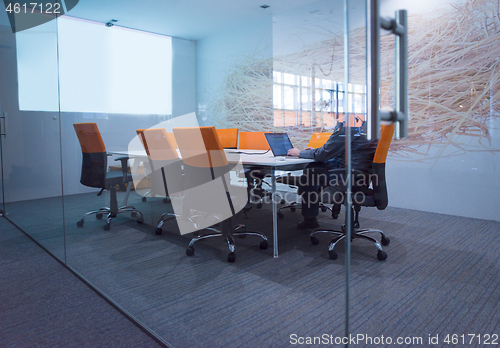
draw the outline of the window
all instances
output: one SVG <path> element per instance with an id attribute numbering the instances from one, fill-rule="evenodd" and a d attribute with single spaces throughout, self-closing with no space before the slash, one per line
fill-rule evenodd
<path id="1" fill-rule="evenodd" d="M 170 37 L 147 33 L 118 27 L 107 27 L 103 24 L 64 16 L 57 19 L 57 29 L 53 21 L 15 34 L 18 51 L 19 91 L 20 109 L 34 111 L 59 111 L 67 112 L 121 113 L 130 114 L 161 114 L 170 115 L 172 111 L 172 45 Z"/>
<path id="2" fill-rule="evenodd" d="M 343 98 L 345 93 L 343 84 L 332 80 L 317 78 L 275 71 L 273 71 L 273 95 L 274 117 L 274 127 L 310 127 L 333 128 L 339 122 L 343 122 L 344 114 Z M 348 84 L 348 111 L 355 116 L 354 126 L 360 126 L 365 119 L 366 109 L 366 88 L 362 85 Z"/>

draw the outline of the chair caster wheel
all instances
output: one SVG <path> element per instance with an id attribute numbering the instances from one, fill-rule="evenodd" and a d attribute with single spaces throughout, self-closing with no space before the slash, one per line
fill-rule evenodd
<path id="1" fill-rule="evenodd" d="M 290 209 L 291 212 L 295 212 L 296 210 L 296 208 L 292 207 Z"/>
<path id="2" fill-rule="evenodd" d="M 338 219 L 339 214 L 335 212 L 332 212 L 332 219 Z"/>
<path id="3" fill-rule="evenodd" d="M 162 235 L 162 229 L 161 228 L 157 228 L 155 231 L 155 234 L 158 235 Z"/>
<path id="4" fill-rule="evenodd" d="M 387 253 L 383 251 L 381 251 L 379 250 L 377 254 L 377 258 L 378 260 L 383 261 L 387 259 Z"/>
<path id="5" fill-rule="evenodd" d="M 286 202 L 283 198 L 282 198 L 280 202 L 280 204 L 284 205 Z"/>
<path id="6" fill-rule="evenodd" d="M 84 224 L 84 220 L 82 220 L 84 219 L 80 220 L 76 223 L 77 227 L 82 227 Z"/>
<path id="7" fill-rule="evenodd" d="M 322 212 L 326 212 L 327 210 L 327 208 L 323 206 L 320 208 Z"/>
<path id="8" fill-rule="evenodd" d="M 235 262 L 236 257 L 234 252 L 230 252 L 228 255 L 228 259 L 227 257 L 228 262 Z"/>
<path id="9" fill-rule="evenodd" d="M 313 245 L 317 245 L 319 244 L 319 240 L 314 236 L 311 236 L 311 242 Z"/>
<path id="10" fill-rule="evenodd" d="M 189 246 L 186 250 L 186 255 L 189 256 L 193 256 L 194 254 L 194 248 L 191 246 Z"/>
<path id="11" fill-rule="evenodd" d="M 359 228 L 360 226 L 359 222 L 354 222 L 353 225 L 354 228 Z"/>
<path id="12" fill-rule="evenodd" d="M 329 250 L 329 255 L 330 259 L 335 260 L 338 258 L 338 254 L 333 250 Z"/>
<path id="13" fill-rule="evenodd" d="M 137 217 L 137 213 L 135 212 L 131 212 L 131 216 L 132 218 L 136 218 Z"/>
<path id="14" fill-rule="evenodd" d="M 383 236 L 381 240 L 381 244 L 384 246 L 386 246 L 390 244 L 390 239 L 387 237 Z"/>
<path id="15" fill-rule="evenodd" d="M 267 240 L 263 240 L 263 242 L 262 240 L 259 246 L 261 248 L 259 249 L 266 250 L 268 249 L 268 242 Z"/>
<path id="16" fill-rule="evenodd" d="M 279 212 L 278 211 L 277 215 L 279 218 L 283 218 L 284 217 L 283 213 Z"/>
<path id="17" fill-rule="evenodd" d="M 96 215 L 96 219 L 100 220 L 101 218 L 102 220 L 103 214 L 99 213 L 97 214 Z"/>
<path id="18" fill-rule="evenodd" d="M 163 201 L 164 204 L 167 204 L 171 202 L 170 198 L 164 198 Z"/>
<path id="19" fill-rule="evenodd" d="M 142 197 L 142 202 L 147 202 L 147 198 L 146 197 Z"/>
<path id="20" fill-rule="evenodd" d="M 261 209 L 263 205 L 261 202 L 259 202 L 256 207 L 257 209 Z"/>
<path id="21" fill-rule="evenodd" d="M 105 231 L 109 231 L 110 229 L 110 224 L 109 223 L 105 225 L 104 224 L 103 228 Z"/>
<path id="22" fill-rule="evenodd" d="M 137 223 L 141 224 L 145 221 L 144 220 L 143 216 L 140 216 L 136 221 L 137 221 Z"/>

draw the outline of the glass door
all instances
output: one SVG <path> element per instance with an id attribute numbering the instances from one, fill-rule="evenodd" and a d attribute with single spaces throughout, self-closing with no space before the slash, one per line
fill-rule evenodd
<path id="1" fill-rule="evenodd" d="M 0 15 L 1 22 L 0 51 L 2 65 L 0 97 L 2 120 L 2 142 L 3 196 L 6 216 L 15 224 L 29 234 L 46 249 L 60 259 L 64 260 L 63 214 L 61 168 L 60 128 L 57 63 L 57 35 L 55 18 L 46 18 L 46 23 L 14 33 L 5 10 Z"/>
<path id="2" fill-rule="evenodd" d="M 6 118 L 7 114 L 3 113 L 1 110 L 1 103 L 0 104 L 0 217 L 4 217 L 4 196 L 3 191 L 4 193 L 3 176 L 3 160 L 2 151 L 3 153 L 2 143 L 3 139 L 6 135 Z M 0 102 L 1 102 L 1 98 L 0 97 Z"/>

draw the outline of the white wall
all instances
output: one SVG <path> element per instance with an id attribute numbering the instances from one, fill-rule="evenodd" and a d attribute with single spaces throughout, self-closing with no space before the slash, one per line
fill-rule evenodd
<path id="1" fill-rule="evenodd" d="M 173 59 L 172 80 L 172 116 L 175 117 L 191 113 L 192 112 L 196 112 L 197 103 L 196 105 L 196 43 L 193 41 L 174 38 L 172 40 Z"/>
<path id="2" fill-rule="evenodd" d="M 465 153 L 453 146 L 449 146 L 437 160 L 431 159 L 424 162 L 411 162 L 403 161 L 398 155 L 389 155 L 386 167 L 390 206 L 484 219 L 500 221 L 500 182 L 499 178 L 500 168 L 500 152 L 492 153 L 486 151 L 474 152 L 469 151 Z M 500 120 L 497 119 L 492 144 L 492 149 L 500 149 Z M 463 144 L 478 145 L 476 138 L 462 136 L 453 139 Z M 440 149 L 435 147 L 429 152 L 429 158 L 435 157 Z"/>
<path id="3" fill-rule="evenodd" d="M 227 74 L 231 73 L 234 66 L 243 60 L 248 57 L 259 58 L 272 58 L 272 19 L 270 16 L 263 20 L 243 25 L 226 32 L 204 38 L 196 42 L 196 82 L 198 109 L 198 115 L 200 119 L 200 124 L 205 124 L 210 125 L 210 111 L 205 111 L 206 107 L 210 104 L 214 96 L 217 96 L 223 84 L 224 78 Z"/>

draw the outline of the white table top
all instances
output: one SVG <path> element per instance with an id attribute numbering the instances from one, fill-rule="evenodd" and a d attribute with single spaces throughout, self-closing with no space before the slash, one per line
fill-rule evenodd
<path id="1" fill-rule="evenodd" d="M 295 167 L 303 168 L 305 164 L 313 162 L 315 160 L 295 157 L 275 157 L 270 151 L 266 152 L 262 150 L 250 150 L 224 149 L 226 156 L 229 163 L 237 163 L 241 161 L 242 164 L 247 165 L 274 167 L 281 170 L 291 170 Z M 128 156 L 132 158 L 147 157 L 147 156 L 144 150 L 125 151 L 121 150 L 112 151 L 112 150 L 108 153 L 121 156 Z"/>

